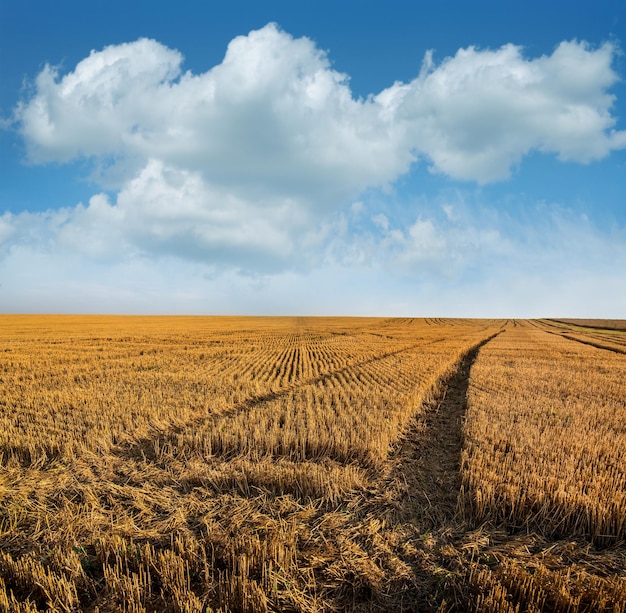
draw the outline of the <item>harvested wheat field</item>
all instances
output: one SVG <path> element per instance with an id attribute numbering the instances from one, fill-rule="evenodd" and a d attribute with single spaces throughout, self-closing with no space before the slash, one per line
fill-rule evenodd
<path id="1" fill-rule="evenodd" d="M 0 611 L 108 612 L 419 611 L 535 612 L 540 611 L 626 611 L 626 331 L 614 322 L 605 328 L 579 321 L 311 318 L 0 316 Z"/>

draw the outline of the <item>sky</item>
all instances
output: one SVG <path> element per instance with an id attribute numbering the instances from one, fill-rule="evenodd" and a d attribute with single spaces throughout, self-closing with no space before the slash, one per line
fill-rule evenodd
<path id="1" fill-rule="evenodd" d="M 67 1 L 0 0 L 0 313 L 84 313 L 626 318 L 626 3 L 618 0 L 527 2 L 311 2 Z"/>

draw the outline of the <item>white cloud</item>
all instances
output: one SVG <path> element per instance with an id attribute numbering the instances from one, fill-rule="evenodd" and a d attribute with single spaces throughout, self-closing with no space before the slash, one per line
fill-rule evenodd
<path id="1" fill-rule="evenodd" d="M 455 221 L 457 218 L 457 216 L 454 209 L 454 206 L 450 204 L 445 204 L 441 207 L 449 221 Z"/>
<path id="2" fill-rule="evenodd" d="M 332 69 L 326 54 L 307 38 L 295 39 L 272 24 L 231 41 L 223 61 L 203 74 L 182 73 L 182 55 L 152 40 L 144 39 L 95 51 L 64 76 L 48 65 L 35 80 L 35 94 L 19 106 L 15 114 L 33 162 L 64 161 L 78 157 L 156 158 L 171 166 L 202 172 L 205 179 L 233 189 L 340 197 L 394 181 L 419 155 L 428 159 L 435 171 L 457 178 L 487 182 L 507 177 L 511 167 L 532 149 L 557 154 L 561 159 L 586 162 L 606 156 L 613 149 L 626 147 L 626 131 L 614 131 L 615 121 L 611 114 L 613 98 L 607 91 L 619 79 L 611 66 L 616 49 L 611 43 L 594 50 L 583 42 L 562 42 L 551 55 L 528 60 L 521 47 L 510 44 L 496 50 L 462 49 L 436 66 L 429 51 L 417 79 L 397 84 L 364 100 L 352 97 L 348 76 Z"/>
<path id="3" fill-rule="evenodd" d="M 173 169 L 156 160 L 150 160 L 143 169 L 118 192 L 113 203 L 105 193 L 95 194 L 86 206 L 80 204 L 75 207 L 38 213 L 6 214 L 0 218 L 0 250 L 7 251 L 13 245 L 35 245 L 38 249 L 57 250 L 106 262 L 126 260 L 135 256 L 157 258 L 171 256 L 225 268 L 260 273 L 282 269 L 307 267 L 310 255 L 325 238 L 322 224 L 317 223 L 300 203 L 288 198 L 245 200 L 224 189 L 207 184 L 197 172 Z"/>
<path id="4" fill-rule="evenodd" d="M 102 181 L 119 189 L 114 203 L 99 194 L 69 214 L 58 239 L 94 256 L 135 250 L 176 255 L 262 270 L 293 262 L 294 246 L 328 214 L 368 187 L 389 184 L 407 169 L 418 155 L 430 160 L 433 170 L 455 177 L 484 182 L 506 177 L 512 166 L 533 149 L 557 153 L 562 159 L 586 161 L 607 155 L 612 148 L 626 146 L 626 132 L 609 131 L 616 121 L 609 115 L 613 97 L 605 92 L 618 78 L 610 66 L 615 50 L 610 44 L 593 51 L 584 43 L 562 43 L 553 54 L 528 61 L 520 48 L 509 44 L 496 51 L 467 48 L 436 66 L 427 52 L 419 77 L 406 84 L 398 83 L 368 100 L 353 99 L 347 76 L 332 70 L 326 56 L 308 38 L 295 39 L 272 25 L 232 40 L 222 63 L 201 74 L 182 73 L 182 54 L 147 38 L 93 52 L 64 77 L 48 66 L 37 77 L 34 96 L 15 111 L 32 162 L 63 161 L 78 157 L 95 158 L 104 169 Z M 433 259 L 427 253 L 447 248 L 426 224 L 409 228 L 404 262 Z"/>
<path id="5" fill-rule="evenodd" d="M 378 247 L 384 252 L 383 261 L 384 265 L 392 274 L 412 278 L 424 278 L 429 275 L 450 280 L 461 280 L 467 271 L 477 266 L 483 266 L 490 260 L 501 257 L 511 252 L 512 246 L 509 239 L 503 235 L 497 227 L 479 227 L 470 220 L 460 218 L 450 219 L 444 224 L 439 224 L 433 219 L 426 219 L 421 216 L 406 229 L 387 227 Z"/>
<path id="6" fill-rule="evenodd" d="M 12 218 L 13 216 L 6 212 L 0 219 L 0 250 L 2 246 L 7 244 L 14 232 L 14 228 L 12 222 Z"/>
<path id="7" fill-rule="evenodd" d="M 340 199 L 370 186 L 387 183 L 408 169 L 413 157 L 390 133 L 394 125 L 378 118 L 381 108 L 370 101 L 354 100 L 346 76 L 331 69 L 327 56 L 307 38 L 294 39 L 271 24 L 262 29 L 237 38 L 230 43 L 223 62 L 202 74 L 181 73 L 182 55 L 156 42 L 144 39 L 94 52 L 65 77 L 47 66 L 37 78 L 35 95 L 17 109 L 17 116 L 32 162 L 63 161 L 82 156 L 127 158 L 158 159 L 170 166 L 201 172 L 205 180 L 243 194 L 316 196 L 315 206 L 324 206 L 325 199 Z"/>
<path id="8" fill-rule="evenodd" d="M 292 271 L 274 272 L 254 277 L 169 256 L 156 260 L 136 254 L 111 262 L 78 257 L 47 241 L 16 243 L 0 261 L 0 296 L 4 311 L 75 312 L 298 314 L 485 316 L 576 316 L 619 317 L 626 307 L 626 244 L 623 236 L 607 234 L 555 207 L 546 211 L 546 222 L 538 229 L 524 224 L 521 238 L 516 238 L 521 227 L 505 218 L 485 229 L 484 219 L 463 217 L 454 223 L 421 216 L 406 231 L 391 225 L 381 236 L 342 236 L 342 248 L 307 272 Z M 47 223 L 53 236 L 61 218 L 41 220 L 37 238 L 45 240 Z M 12 224 L 18 234 L 23 221 L 16 215 Z"/>
<path id="9" fill-rule="evenodd" d="M 383 213 L 378 213 L 372 217 L 372 220 L 375 225 L 386 231 L 389 227 L 389 220 L 386 215 L 382 214 Z"/>
<path id="10" fill-rule="evenodd" d="M 163 113 L 169 110 L 165 102 L 171 81 L 180 75 L 181 54 L 151 40 L 141 39 L 136 42 L 110 46 L 101 51 L 94 51 L 77 65 L 74 71 L 60 78 L 58 69 L 47 65 L 37 77 L 35 83 L 35 95 L 29 100 L 19 105 L 17 111 L 22 133 L 29 149 L 29 156 L 33 162 L 66 161 L 81 156 L 85 157 L 127 154 L 132 151 L 134 142 L 140 139 L 142 133 L 149 133 L 162 128 Z"/>
<path id="11" fill-rule="evenodd" d="M 421 75 L 409 84 L 397 83 L 377 96 L 378 101 L 394 111 L 398 121 L 404 122 L 408 142 L 431 161 L 433 170 L 455 178 L 486 183 L 508 177 L 512 167 L 533 150 L 557 154 L 560 159 L 586 163 L 607 156 L 612 150 L 626 148 L 626 131 L 613 131 L 616 121 L 610 113 L 614 98 L 606 92 L 619 78 L 610 66 L 617 49 L 608 43 L 593 51 L 585 42 L 561 42 L 552 55 L 526 60 L 521 47 L 509 44 L 497 50 L 462 49 L 435 68 L 428 54 Z"/>
<path id="12" fill-rule="evenodd" d="M 610 43 L 594 50 L 583 42 L 562 42 L 552 54 L 530 60 L 519 46 L 507 45 L 497 50 L 462 49 L 437 65 L 429 51 L 416 78 L 363 99 L 353 97 L 348 76 L 333 69 L 326 54 L 307 38 L 295 39 L 272 24 L 231 41 L 222 62 L 202 73 L 183 72 L 183 55 L 153 40 L 143 39 L 93 52 L 66 75 L 48 65 L 37 77 L 31 94 L 15 110 L 15 122 L 25 142 L 30 162 L 41 163 L 88 159 L 94 164 L 94 177 L 107 191 L 71 209 L 0 216 L 0 273 L 11 280 L 20 271 L 22 297 L 28 280 L 60 300 L 85 282 L 83 292 L 116 296 L 130 309 L 144 303 L 130 280 L 117 295 L 114 284 L 139 274 L 146 281 L 138 285 L 146 296 L 160 295 L 173 284 L 175 263 L 186 262 L 179 291 L 172 294 L 188 301 L 189 311 L 201 311 L 209 296 L 243 296 L 255 278 L 285 297 L 290 289 L 300 291 L 314 305 L 324 302 L 308 284 L 325 270 L 330 280 L 319 285 L 337 297 L 350 286 L 350 270 L 365 297 L 368 275 L 387 288 L 385 279 L 420 280 L 424 289 L 432 279 L 462 280 L 468 271 L 481 269 L 485 278 L 505 283 L 504 262 L 515 272 L 541 266 L 541 257 L 557 269 L 557 255 L 515 239 L 513 230 L 473 221 L 447 202 L 442 208 L 445 220 L 418 215 L 405 227 L 396 224 L 391 206 L 375 212 L 364 203 L 367 188 L 388 188 L 415 163 L 427 163 L 433 172 L 481 183 L 505 179 L 529 152 L 538 151 L 583 164 L 606 156 L 614 149 L 626 147 L 626 132 L 617 130 L 609 91 L 618 78 L 611 64 L 618 50 Z M 532 235 L 545 240 L 583 276 L 604 252 L 595 231 L 565 224 L 562 236 L 554 225 Z M 415 304 L 418 295 L 406 289 L 391 291 L 384 305 Z M 602 264 L 613 275 L 615 260 L 624 263 L 623 249 L 614 242 Z M 55 290 L 45 283 L 54 262 L 58 266 Z M 260 288 L 256 291 L 269 306 L 273 299 Z M 581 251 L 581 239 L 600 251 Z M 575 235 L 575 245 L 554 238 Z"/>

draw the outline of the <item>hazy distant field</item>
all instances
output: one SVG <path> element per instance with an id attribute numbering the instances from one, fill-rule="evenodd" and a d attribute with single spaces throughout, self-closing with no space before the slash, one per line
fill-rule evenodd
<path id="1" fill-rule="evenodd" d="M 626 330 L 626 320 L 613 320 L 591 319 L 560 319 L 555 321 L 585 327 L 615 330 Z"/>
<path id="2" fill-rule="evenodd" d="M 626 331 L 623 322 L 484 320 L 307 318 L 0 316 L 0 611 L 245 611 L 626 611 Z"/>

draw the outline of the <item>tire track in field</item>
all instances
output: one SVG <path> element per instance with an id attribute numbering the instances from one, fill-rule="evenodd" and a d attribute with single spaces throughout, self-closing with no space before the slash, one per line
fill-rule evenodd
<path id="1" fill-rule="evenodd" d="M 436 386 L 434 396 L 425 403 L 424 410 L 414 417 L 405 433 L 389 456 L 390 470 L 381 483 L 381 491 L 388 491 L 401 483 L 403 500 L 399 500 L 397 509 L 404 518 L 418 514 L 418 519 L 425 529 L 436 531 L 444 530 L 450 527 L 456 515 L 457 502 L 461 487 L 460 467 L 464 425 L 471 368 L 481 348 L 501 333 L 502 329 L 477 343 L 463 355 L 454 369 Z"/>
<path id="2" fill-rule="evenodd" d="M 423 430 L 412 430 L 415 435 L 411 442 L 414 453 L 418 453 L 419 474 L 421 482 L 417 492 L 419 502 L 421 502 L 425 517 L 435 527 L 443 527 L 454 518 L 461 487 L 461 477 L 460 470 L 464 423 L 467 410 L 467 396 L 469 385 L 471 368 L 481 348 L 494 337 L 490 337 L 469 351 L 460 362 L 457 368 L 444 383 L 440 393 L 427 405 Z"/>
<path id="3" fill-rule="evenodd" d="M 602 350 L 608 351 L 626 356 L 626 350 L 619 347 L 604 344 L 600 341 L 584 339 L 572 336 L 567 330 L 559 331 L 554 331 L 542 326 L 536 326 L 546 333 L 575 342 Z M 578 334 L 584 335 L 584 332 L 579 332 Z"/>
<path id="4" fill-rule="evenodd" d="M 471 368 L 481 348 L 505 330 L 505 326 L 470 347 L 433 387 L 432 397 L 416 408 L 416 414 L 388 457 L 388 469 L 374 481 L 366 491 L 356 491 L 346 504 L 350 517 L 352 539 L 370 559 L 377 560 L 382 574 L 387 572 L 389 578 L 372 601 L 372 610 L 405 611 L 448 611 L 455 594 L 447 578 L 458 568 L 456 555 L 463 543 L 467 526 L 457 510 L 457 503 L 461 488 L 461 450 Z M 325 538 L 334 539 L 331 532 Z"/>
<path id="5" fill-rule="evenodd" d="M 614 346 L 605 345 L 598 341 L 589 340 L 577 338 L 564 333 L 564 334 L 559 335 L 563 338 L 573 341 L 599 349 L 604 350 L 623 355 L 626 355 L 626 349 L 622 349 Z"/>

